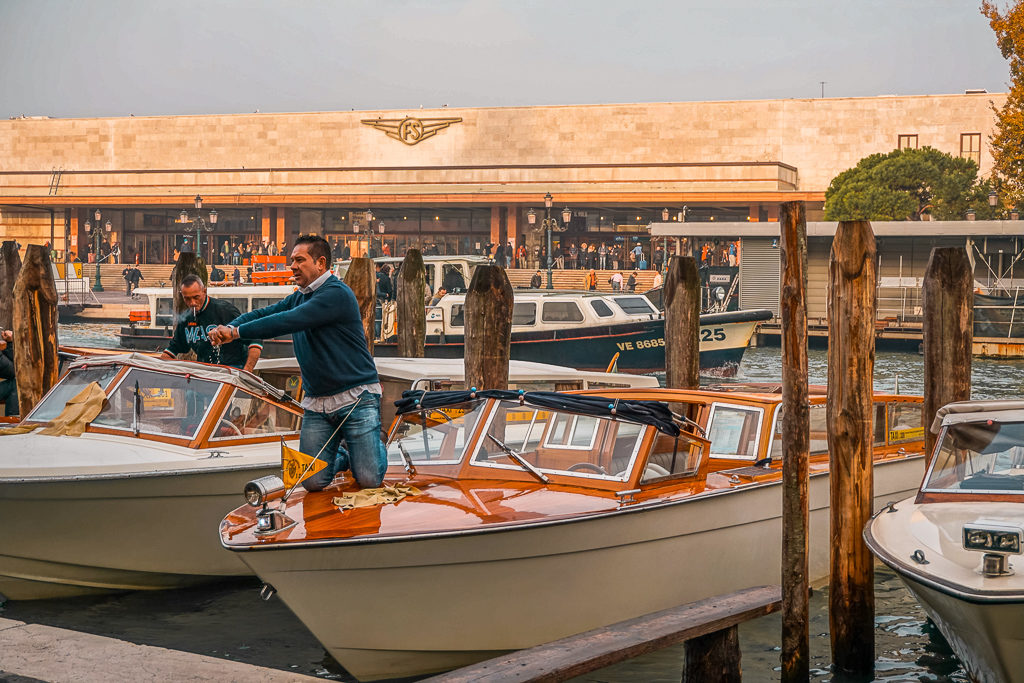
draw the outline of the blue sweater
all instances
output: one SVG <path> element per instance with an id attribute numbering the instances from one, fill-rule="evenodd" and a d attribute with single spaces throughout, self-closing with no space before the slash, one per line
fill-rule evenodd
<path id="1" fill-rule="evenodd" d="M 267 339 L 288 333 L 292 334 L 295 355 L 301 370 L 305 393 L 314 397 L 333 395 L 359 385 L 377 382 L 378 377 L 373 359 L 368 350 L 357 301 L 351 289 L 332 275 L 319 288 L 308 294 L 297 291 L 276 304 L 241 315 L 230 323 L 237 327 L 241 338 Z"/>

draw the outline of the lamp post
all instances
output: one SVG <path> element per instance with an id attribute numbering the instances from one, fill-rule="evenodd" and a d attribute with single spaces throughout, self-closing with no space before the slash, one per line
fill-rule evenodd
<path id="1" fill-rule="evenodd" d="M 101 235 L 104 229 L 109 233 L 112 228 L 109 218 L 104 224 L 101 224 L 102 215 L 100 210 L 96 209 L 94 215 L 95 223 L 92 223 L 87 219 L 84 225 L 86 231 L 93 240 L 93 254 L 96 267 L 94 280 L 92 291 L 97 292 L 105 291 L 101 283 L 100 254 Z"/>
<path id="2" fill-rule="evenodd" d="M 545 206 L 545 217 L 538 229 L 546 231 L 547 243 L 547 289 L 553 289 L 552 264 L 553 260 L 552 247 L 552 231 L 564 232 L 567 228 L 572 216 L 571 210 L 567 207 L 562 210 L 563 225 L 559 226 L 557 218 L 553 219 L 550 215 L 553 199 L 551 193 L 546 193 L 544 198 Z M 532 208 L 527 212 L 528 224 L 536 229 L 536 214 Z"/>
<path id="3" fill-rule="evenodd" d="M 190 222 L 195 233 L 195 240 L 194 251 L 197 257 L 201 257 L 201 233 L 204 231 L 209 233 L 213 231 L 218 219 L 218 215 L 215 209 L 209 211 L 209 223 L 208 225 L 201 214 L 203 199 L 199 194 L 194 199 L 194 204 L 196 211 L 196 215 L 190 218 L 186 209 L 181 210 L 179 217 L 182 223 Z"/>

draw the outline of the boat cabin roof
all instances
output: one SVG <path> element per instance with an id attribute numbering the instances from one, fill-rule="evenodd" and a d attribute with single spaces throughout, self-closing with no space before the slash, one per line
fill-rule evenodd
<path id="1" fill-rule="evenodd" d="M 277 296 L 284 298 L 298 289 L 293 285 L 227 285 L 215 287 L 211 285 L 207 290 L 210 295 L 218 298 L 254 296 L 259 297 L 266 297 Z M 169 287 L 140 287 L 134 290 L 134 293 L 147 296 L 171 296 L 174 288 Z"/>
<path id="2" fill-rule="evenodd" d="M 978 422 L 990 420 L 994 422 L 1024 421 L 1024 401 L 1018 400 L 991 400 L 989 401 L 972 401 L 956 402 L 945 405 L 938 410 L 931 426 L 931 432 L 938 434 L 942 426 L 971 422 Z"/>

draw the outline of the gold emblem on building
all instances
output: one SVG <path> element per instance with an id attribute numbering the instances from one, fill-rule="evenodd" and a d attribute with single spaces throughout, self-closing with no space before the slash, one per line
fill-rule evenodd
<path id="1" fill-rule="evenodd" d="M 463 121 L 461 117 L 423 119 L 407 117 L 403 119 L 363 119 L 361 123 L 385 132 L 387 136 L 400 141 L 408 145 L 414 145 L 435 135 L 452 124 Z"/>

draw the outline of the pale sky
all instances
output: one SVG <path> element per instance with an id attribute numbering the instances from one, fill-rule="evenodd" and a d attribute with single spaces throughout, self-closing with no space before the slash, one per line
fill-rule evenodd
<path id="1" fill-rule="evenodd" d="M 0 117 L 44 115 L 56 117 L 392 109 L 499 106 L 819 97 L 823 80 L 825 97 L 959 93 L 971 87 L 1000 93 L 1007 89 L 1008 69 L 976 0 L 678 0 L 672 3 L 631 0 L 0 0 Z"/>

